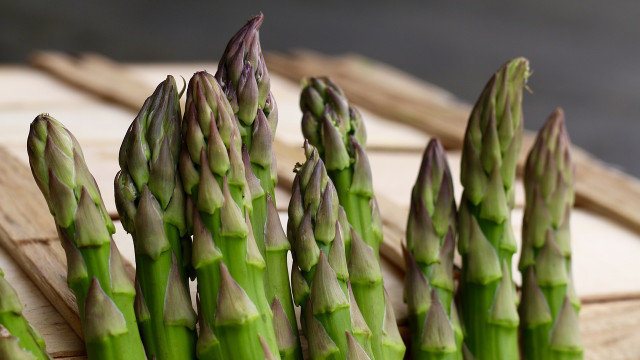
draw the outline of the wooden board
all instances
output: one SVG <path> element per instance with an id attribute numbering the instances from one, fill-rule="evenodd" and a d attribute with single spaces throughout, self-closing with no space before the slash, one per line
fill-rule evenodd
<path id="1" fill-rule="evenodd" d="M 587 350 L 587 358 L 596 359 L 606 353 L 609 358 L 632 359 L 640 357 L 640 341 L 636 324 L 640 318 L 640 300 L 611 301 L 611 295 L 628 294 L 634 287 L 624 287 L 633 284 L 637 290 L 640 281 L 637 277 L 640 273 L 633 255 L 638 253 L 639 236 L 592 212 L 583 211 L 585 217 L 577 216 L 573 217 L 576 259 L 576 268 L 586 275 L 583 287 L 576 284 L 583 299 L 605 302 L 585 304 L 581 317 L 581 330 Z M 29 123 L 39 112 L 48 111 L 69 126 L 82 144 L 90 166 L 107 201 L 117 166 L 117 153 L 121 138 L 135 114 L 133 101 L 128 108 L 113 105 L 83 91 L 79 91 L 38 72 L 22 67 L 0 68 L 0 75 L 19 73 L 12 78 L 26 89 L 40 89 L 33 97 L 27 90 L 21 94 L 10 92 L 11 101 L 2 102 L 4 88 L 0 88 L 0 143 L 9 147 L 11 152 L 20 156 L 23 166 L 26 160 L 24 142 Z M 369 148 L 377 193 L 393 199 L 392 204 L 401 210 L 392 210 L 387 206 L 381 206 L 395 229 L 386 224 L 387 239 L 402 240 L 402 229 L 408 202 L 408 191 L 415 178 L 422 144 L 426 143 L 429 135 L 416 132 L 409 126 L 399 127 L 388 120 L 365 109 L 367 124 L 373 146 Z M 285 183 L 296 158 L 300 153 L 301 136 L 299 130 L 300 113 L 297 106 L 299 86 L 273 74 L 272 87 L 280 109 L 280 121 L 278 136 L 280 147 L 289 157 L 282 153 L 279 158 L 281 183 Z M 214 64 L 157 64 L 127 66 L 123 73 L 145 84 L 146 92 L 135 96 L 144 99 L 167 74 L 188 78 L 195 70 L 215 69 Z M 405 307 L 401 300 L 402 274 L 387 262 L 384 271 L 386 285 L 392 295 L 399 321 L 403 322 Z M 125 258 L 133 256 L 130 239 L 119 230 L 115 238 Z M 395 147 L 407 134 L 415 134 L 413 146 Z M 456 173 L 459 156 L 454 151 L 447 154 Z M 279 206 L 286 205 L 288 194 L 279 190 Z M 51 334 L 45 334 L 45 340 L 58 342 Z M 35 299 L 29 297 L 22 300 L 28 305 Z M 605 293 L 601 291 L 603 285 L 611 285 Z M 8 210 L 1 204 L 0 214 Z M 24 173 L 30 180 L 30 175 L 26 169 Z M 583 262 L 578 264 L 578 253 Z M 370 126 L 369 116 L 375 125 Z"/>

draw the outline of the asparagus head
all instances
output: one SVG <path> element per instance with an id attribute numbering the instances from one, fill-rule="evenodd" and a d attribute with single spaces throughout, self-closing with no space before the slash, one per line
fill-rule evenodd
<path id="1" fill-rule="evenodd" d="M 519 320 L 517 315 L 511 271 L 511 259 L 517 247 L 510 221 L 510 213 L 513 206 L 516 163 L 521 145 L 522 129 L 522 90 L 529 75 L 528 62 L 525 58 L 516 58 L 508 62 L 495 73 L 486 85 L 472 111 L 465 134 L 462 156 L 461 181 L 464 188 L 459 211 L 459 239 L 458 248 L 463 260 L 463 270 L 461 282 L 462 316 L 467 334 L 466 343 L 477 359 L 513 359 L 518 357 L 517 330 Z"/>
<path id="2" fill-rule="evenodd" d="M 136 253 L 137 285 L 136 308 L 139 325 L 147 354 L 158 359 L 195 359 L 195 330 L 196 316 L 191 304 L 186 273 L 190 264 L 187 260 L 190 246 L 185 217 L 185 196 L 177 169 L 181 145 L 181 115 L 178 91 L 173 77 L 168 76 L 145 102 L 126 134 L 120 150 L 120 171 L 116 176 L 115 183 L 116 205 L 126 231 L 132 234 Z"/>
<path id="3" fill-rule="evenodd" d="M 144 359 L 145 355 L 134 312 L 135 289 L 122 264 L 120 254 L 111 236 L 116 230 L 106 210 L 96 183 L 85 162 L 82 151 L 75 137 L 56 120 L 46 114 L 38 116 L 32 123 L 27 143 L 30 164 L 34 178 L 46 200 L 57 227 L 59 238 L 66 253 L 68 269 L 67 282 L 75 294 L 84 332 L 88 355 L 92 359 Z"/>
<path id="4" fill-rule="evenodd" d="M 582 353 L 577 318 L 580 303 L 572 287 L 571 275 L 570 214 L 574 198 L 574 169 L 570 153 L 570 142 L 565 125 L 564 112 L 558 108 L 549 118 L 539 133 L 527 159 L 524 178 L 526 198 L 526 204 L 523 222 L 523 247 L 519 265 L 523 280 L 522 300 L 520 306 L 523 358 L 532 360 L 543 359 L 582 359 Z M 566 309 L 563 308 L 566 297 L 573 306 Z M 577 314 L 569 314 L 572 310 Z"/>
<path id="5" fill-rule="evenodd" d="M 429 143 L 424 154 L 418 177 L 412 191 L 410 212 L 407 227 L 407 250 L 405 256 L 407 267 L 407 274 L 405 282 L 405 301 L 409 307 L 412 338 L 412 354 L 414 359 L 428 359 L 441 358 L 460 359 L 462 352 L 462 332 L 457 320 L 456 308 L 453 304 L 454 278 L 453 273 L 453 261 L 456 226 L 456 209 L 451 175 L 443 147 L 435 137 Z M 437 293 L 437 303 L 431 300 L 431 291 Z M 446 337 L 430 336 L 430 334 L 443 333 Z M 446 342 L 455 339 L 453 348 Z M 428 340 L 432 343 L 422 342 Z"/>

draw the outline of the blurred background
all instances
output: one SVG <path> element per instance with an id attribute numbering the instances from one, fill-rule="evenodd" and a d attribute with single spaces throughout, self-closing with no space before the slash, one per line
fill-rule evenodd
<path id="1" fill-rule="evenodd" d="M 606 2 L 594 0 L 517 2 L 495 1 L 472 2 L 376 1 L 289 1 L 267 2 L 254 0 L 245 2 L 179 1 L 25 1 L 0 0 L 0 63 L 25 63 L 32 50 L 47 49 L 69 52 L 97 52 L 123 62 L 214 61 L 219 58 L 229 38 L 249 17 L 262 11 L 266 17 L 260 36 L 264 52 L 306 48 L 329 54 L 358 53 L 389 64 L 450 91 L 462 100 L 472 104 L 491 74 L 508 59 L 517 56 L 529 57 L 534 74 L 528 83 L 532 91 L 524 99 L 525 127 L 536 131 L 557 106 L 563 106 L 573 142 L 628 173 L 640 177 L 640 143 L 637 139 L 640 132 L 640 24 L 640 2 L 629 0 Z"/>

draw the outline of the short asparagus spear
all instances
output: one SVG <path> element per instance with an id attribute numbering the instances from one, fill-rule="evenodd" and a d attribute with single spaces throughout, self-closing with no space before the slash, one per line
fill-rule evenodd
<path id="1" fill-rule="evenodd" d="M 372 351 L 375 358 L 383 358 L 387 352 L 395 354 L 404 354 L 404 346 L 394 335 L 398 330 L 389 331 L 393 325 L 386 318 L 394 312 L 387 312 L 378 249 L 382 239 L 382 222 L 374 196 L 369 162 L 363 147 L 366 141 L 365 129 L 358 111 L 350 105 L 341 89 L 328 78 L 311 78 L 306 80 L 301 96 L 300 105 L 303 112 L 302 131 L 309 144 L 316 147 L 338 194 L 340 205 L 344 208 L 346 217 L 353 230 L 351 234 L 351 249 L 349 255 L 349 272 L 355 298 L 372 333 Z"/>
<path id="2" fill-rule="evenodd" d="M 523 357 L 530 360 L 547 359 L 582 359 L 582 353 L 577 318 L 580 303 L 571 287 L 570 275 L 571 271 L 570 214 L 574 197 L 573 188 L 574 170 L 570 153 L 570 141 L 565 127 L 564 112 L 558 108 L 549 118 L 539 133 L 527 159 L 524 180 L 527 199 L 523 223 L 523 247 L 519 265 L 523 280 L 522 300 L 520 306 Z M 563 319 L 558 317 L 568 296 L 577 315 L 566 314 L 570 310 L 564 310 Z M 568 336 L 571 332 L 576 334 Z"/>
<path id="3" fill-rule="evenodd" d="M 51 359 L 51 357 L 47 354 L 44 341 L 40 335 L 28 322 L 22 314 L 23 307 L 14 288 L 10 285 L 4 277 L 4 274 L 0 268 L 0 358 L 5 359 Z"/>
<path id="4" fill-rule="evenodd" d="M 255 185 L 262 188 L 262 192 L 252 192 L 252 211 L 250 215 L 252 225 L 259 249 L 266 262 L 265 281 L 268 301 L 272 303 L 276 297 L 281 304 L 296 336 L 298 331 L 289 283 L 289 274 L 286 265 L 287 252 L 291 249 L 286 246 L 288 242 L 273 243 L 268 237 L 268 232 L 278 231 L 272 227 L 281 226 L 273 218 L 268 220 L 271 203 L 274 199 L 274 188 L 277 181 L 277 174 L 275 158 L 272 147 L 278 120 L 277 106 L 273 95 L 270 90 L 270 78 L 260 46 L 259 33 L 264 18 L 262 14 L 252 18 L 232 38 L 225 49 L 215 76 L 230 103 L 236 118 L 242 141 L 247 149 L 250 166 L 258 181 Z M 299 345 L 294 357 L 299 359 L 301 355 Z"/>
<path id="5" fill-rule="evenodd" d="M 462 359 L 462 333 L 459 328 L 455 333 L 455 346 L 453 350 L 444 344 L 437 346 L 422 344 L 423 334 L 431 330 L 425 328 L 425 319 L 428 317 L 432 323 L 438 320 L 437 328 L 454 331 L 452 319 L 456 310 L 453 304 L 454 281 L 453 272 L 453 261 L 456 225 L 456 207 L 453 192 L 452 178 L 444 151 L 440 142 L 435 137 L 429 143 L 425 151 L 417 180 L 413 188 L 407 230 L 407 247 L 410 252 L 405 252 L 408 273 L 405 284 L 405 300 L 409 305 L 412 340 L 412 353 L 414 359 L 428 359 L 439 358 Z M 428 296 L 430 287 L 437 292 L 439 302 L 447 317 L 429 316 L 433 304 Z M 440 309 L 433 308 L 434 313 Z"/>
<path id="6" fill-rule="evenodd" d="M 117 248 L 111 237 L 115 230 L 114 226 L 104 206 L 98 187 L 88 169 L 78 142 L 69 131 L 49 115 L 44 114 L 39 116 L 32 122 L 27 143 L 30 165 L 35 179 L 48 204 L 57 226 L 59 236 L 67 257 L 68 271 L 67 282 L 75 294 L 83 327 L 88 356 L 92 359 L 144 359 L 145 355 L 134 312 L 135 288 L 125 271 Z"/>
<path id="7" fill-rule="evenodd" d="M 209 349 L 216 343 L 221 349 L 222 355 L 229 354 L 236 348 L 236 344 L 223 341 L 223 335 L 218 330 L 236 328 L 222 326 L 216 316 L 225 316 L 225 311 L 237 311 L 229 308 L 220 309 L 221 304 L 234 305 L 232 301 L 220 302 L 222 291 L 222 280 L 226 281 L 226 293 L 247 295 L 241 305 L 247 319 L 253 316 L 253 312 L 257 311 L 258 317 L 250 322 L 256 330 L 255 336 L 250 333 L 244 344 L 252 347 L 248 353 L 263 358 L 262 346 L 258 335 L 262 336 L 274 354 L 278 352 L 274 330 L 273 317 L 265 291 L 263 276 L 265 262 L 257 247 L 249 219 L 254 191 L 252 174 L 248 173 L 243 162 L 239 131 L 232 108 L 215 78 L 206 72 L 197 72 L 190 80 L 187 92 L 186 108 L 183 123 L 183 148 L 180 161 L 180 170 L 183 185 L 194 207 L 192 218 L 194 233 L 192 263 L 198 278 L 198 288 L 204 326 L 211 329 L 216 339 L 209 337 L 202 341 L 215 341 L 210 344 L 199 341 L 198 348 Z M 224 268 L 228 276 L 220 272 Z"/>
<path id="8" fill-rule="evenodd" d="M 340 207 L 337 193 L 315 148 L 305 142 L 305 152 L 308 159 L 297 169 L 292 192 L 292 198 L 289 205 L 289 227 L 291 235 L 294 263 L 292 278 L 293 291 L 296 304 L 302 306 L 303 322 L 303 330 L 309 342 L 310 358 L 346 359 L 349 350 L 347 331 L 358 333 L 361 347 L 371 353 L 371 333 L 362 319 L 358 306 L 352 303 L 350 299 L 349 274 L 346 253 L 351 241 L 345 242 L 345 236 L 339 220 Z"/>
<path id="9" fill-rule="evenodd" d="M 514 359 L 518 357 L 517 331 L 519 322 L 514 295 L 515 290 L 511 274 L 511 261 L 517 247 L 510 221 L 510 213 L 513 206 L 516 163 L 521 144 L 523 120 L 521 107 L 522 91 L 529 73 L 527 59 L 517 58 L 508 62 L 495 73 L 485 87 L 471 113 L 465 135 L 462 156 L 461 181 L 464 188 L 459 211 L 459 237 L 458 248 L 463 260 L 463 270 L 461 282 L 462 315 L 467 335 L 465 340 L 471 352 L 478 360 L 493 359 Z"/>
<path id="10" fill-rule="evenodd" d="M 189 265 L 184 254 L 191 244 L 185 236 L 187 229 L 185 217 L 185 196 L 177 169 L 181 145 L 181 115 L 178 91 L 173 77 L 169 76 L 156 89 L 152 96 L 148 98 L 127 132 L 120 150 L 120 172 L 116 175 L 115 184 L 116 204 L 125 230 L 132 234 L 135 248 L 138 290 L 136 301 L 137 316 L 147 355 L 159 360 L 170 359 L 195 359 L 195 330 L 196 316 L 191 304 L 185 267 Z"/>

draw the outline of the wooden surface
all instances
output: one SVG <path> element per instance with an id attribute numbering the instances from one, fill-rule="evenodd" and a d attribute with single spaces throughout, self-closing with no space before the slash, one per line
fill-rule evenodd
<path id="1" fill-rule="evenodd" d="M 572 221 L 574 240 L 574 262 L 577 292 L 586 302 L 581 313 L 581 331 L 587 351 L 586 358 L 599 359 L 605 355 L 612 359 L 640 359 L 640 300 L 614 301 L 610 300 L 640 292 L 640 267 L 636 258 L 640 251 L 640 236 L 603 216 L 583 208 L 576 209 Z M 114 212 L 112 183 L 117 167 L 117 153 L 122 136 L 135 115 L 133 100 L 128 108 L 113 104 L 56 80 L 46 74 L 27 67 L 0 67 L 0 78 L 4 80 L 0 88 L 0 143 L 22 163 L 23 186 L 39 193 L 26 168 L 25 141 L 29 123 L 40 112 L 48 112 L 61 121 L 76 135 L 105 198 L 109 211 Z M 401 241 L 410 189 L 415 179 L 422 149 L 430 136 L 407 126 L 395 124 L 367 108 L 361 107 L 369 133 L 369 154 L 372 165 L 375 187 L 385 219 L 385 240 Z M 52 306 L 33 285 L 30 278 L 16 269 L 16 263 L 9 261 L 4 243 L 5 250 L 0 257 L 0 264 L 18 289 L 29 316 L 45 337 L 51 351 L 58 357 L 80 355 L 82 346 L 70 327 L 60 321 L 61 317 L 52 316 Z M 279 170 L 281 184 L 285 184 L 297 156 L 301 156 L 298 101 L 299 85 L 286 80 L 272 72 L 272 88 L 279 106 L 280 121 L 278 131 Z M 136 89 L 137 96 L 125 89 L 127 97 L 138 96 L 138 105 L 167 74 L 188 79 L 193 72 L 202 69 L 215 70 L 214 64 L 155 64 L 151 65 L 132 65 L 116 70 L 131 80 L 125 88 Z M 406 310 L 401 298 L 402 273 L 385 261 L 385 283 L 392 296 L 399 321 L 403 323 Z M 124 257 L 132 259 L 133 251 L 130 239 L 119 230 L 115 239 Z M 6 217 L 13 209 L 0 202 L 0 235 L 5 233 Z M 522 190 L 518 189 L 518 208 L 512 217 L 518 234 L 522 213 Z M 459 153 L 452 151 L 448 153 L 456 179 L 459 171 Z M 287 200 L 286 186 L 278 190 L 279 209 L 286 207 Z M 48 221 L 49 217 L 44 200 L 33 204 L 33 211 L 44 212 Z M 34 267 L 25 269 L 27 274 L 43 270 Z M 103 59 L 96 57 L 91 63 L 95 66 Z M 460 184 L 455 183 L 456 195 L 460 195 Z M 45 242 L 50 246 L 60 249 L 56 242 Z M 10 197 L 16 193 L 5 191 L 4 196 Z M 2 156 L 2 164 L 7 163 L 8 156 Z M 20 206 L 18 199 L 11 206 Z M 388 242 L 390 250 L 396 246 Z"/>

